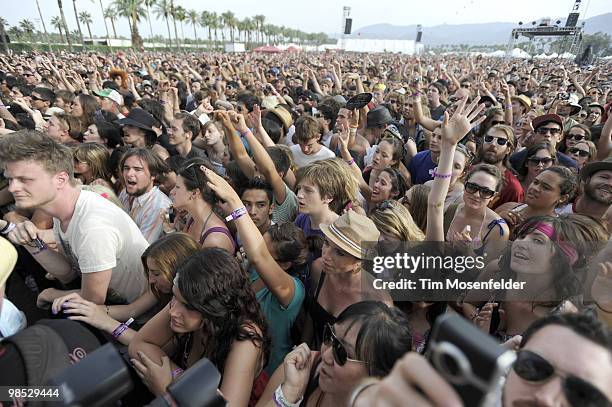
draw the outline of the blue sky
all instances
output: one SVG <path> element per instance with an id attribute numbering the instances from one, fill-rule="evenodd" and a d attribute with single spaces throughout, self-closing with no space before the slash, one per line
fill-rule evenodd
<path id="1" fill-rule="evenodd" d="M 229 10 L 233 11 L 239 19 L 261 13 L 267 17 L 267 22 L 277 25 L 283 25 L 309 32 L 318 32 L 335 33 L 341 30 L 343 5 L 351 7 L 351 16 L 353 20 L 353 31 L 368 24 L 387 23 L 399 25 L 422 24 L 426 26 L 445 24 L 530 21 L 543 17 L 565 17 L 573 5 L 574 0 L 425 0 L 421 1 L 407 0 L 348 0 L 344 1 L 330 0 L 284 1 L 272 0 L 229 0 L 216 2 L 199 0 L 175 0 L 175 4 L 198 11 L 206 9 L 220 13 Z M 42 30 L 35 0 L 0 0 L 1 14 L 12 26 L 24 18 L 30 19 Z M 101 17 L 99 0 L 76 0 L 78 10 L 86 10 L 91 13 L 94 21 L 92 29 L 94 35 L 103 36 L 105 32 Z M 612 12 L 612 0 L 582 0 L 581 19 L 605 13 Z M 50 23 L 51 17 L 59 15 L 57 0 L 39 0 L 41 8 L 48 30 L 52 30 Z M 72 0 L 63 0 L 64 10 L 69 27 L 76 29 L 72 4 Z M 124 18 L 117 22 L 118 34 L 129 35 L 128 24 Z M 153 33 L 165 35 L 165 24 L 160 21 L 153 21 Z M 145 36 L 149 35 L 149 26 L 145 20 L 140 25 L 140 30 Z M 188 38 L 193 36 L 193 28 L 185 26 L 185 34 Z M 200 27 L 198 36 L 205 37 L 205 32 Z M 101 0 L 104 6 L 110 5 L 111 0 Z"/>

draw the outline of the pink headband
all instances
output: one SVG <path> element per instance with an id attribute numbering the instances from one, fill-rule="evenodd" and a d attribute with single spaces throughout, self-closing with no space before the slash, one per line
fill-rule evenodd
<path id="1" fill-rule="evenodd" d="M 561 241 L 556 240 L 556 233 L 554 229 L 551 225 L 541 222 L 536 224 L 534 229 L 539 231 L 544 234 L 552 241 L 556 243 L 567 258 L 569 262 L 570 266 L 573 266 L 578 259 L 578 253 L 574 245 L 569 242 Z"/>

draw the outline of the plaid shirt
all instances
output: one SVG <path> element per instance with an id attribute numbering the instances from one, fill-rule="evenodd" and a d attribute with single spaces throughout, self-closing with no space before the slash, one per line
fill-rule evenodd
<path id="1" fill-rule="evenodd" d="M 163 210 L 168 208 L 172 203 L 169 197 L 164 194 L 158 187 L 153 187 L 150 191 L 140 196 L 136 197 L 129 196 L 124 189 L 120 193 L 119 198 L 125 210 L 135 222 L 148 242 L 152 243 L 158 239 L 163 234 L 161 214 Z"/>

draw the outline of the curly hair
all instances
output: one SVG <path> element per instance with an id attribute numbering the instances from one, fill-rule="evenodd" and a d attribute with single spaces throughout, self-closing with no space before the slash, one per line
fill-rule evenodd
<path id="1" fill-rule="evenodd" d="M 269 355 L 271 343 L 268 333 L 267 323 L 251 287 L 249 277 L 232 255 L 223 249 L 215 248 L 205 248 L 184 261 L 177 270 L 177 287 L 189 306 L 201 314 L 203 319 L 204 354 L 202 356 L 211 360 L 222 374 L 227 357 L 234 341 L 250 341 L 263 351 L 266 361 Z"/>

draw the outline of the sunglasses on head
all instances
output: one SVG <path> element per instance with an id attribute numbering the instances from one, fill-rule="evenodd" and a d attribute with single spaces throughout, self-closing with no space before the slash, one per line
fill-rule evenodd
<path id="1" fill-rule="evenodd" d="M 488 135 L 485 135 L 484 140 L 485 143 L 490 144 L 492 144 L 496 139 L 497 144 L 501 146 L 503 146 L 507 144 L 508 143 L 508 139 L 504 138 L 496 137 Z"/>
<path id="2" fill-rule="evenodd" d="M 592 384 L 576 376 L 569 374 L 565 374 L 558 372 L 552 364 L 541 356 L 533 352 L 526 350 L 522 350 L 518 352 L 517 358 L 513 366 L 514 372 L 522 379 L 529 382 L 544 382 L 556 375 L 562 378 L 562 387 L 565 395 L 570 404 L 575 407 L 584 406 L 610 406 L 610 400 L 596 387 Z"/>
<path id="3" fill-rule="evenodd" d="M 464 186 L 465 187 L 465 191 L 471 194 L 475 194 L 478 192 L 481 198 L 486 199 L 488 199 L 494 196 L 495 193 L 496 192 L 486 187 L 481 186 L 472 182 L 466 182 Z"/>
<path id="4" fill-rule="evenodd" d="M 576 154 L 580 156 L 581 157 L 586 157 L 590 156 L 590 152 L 586 150 L 584 150 L 574 147 L 572 147 L 567 150 L 569 154 Z"/>
<path id="5" fill-rule="evenodd" d="M 539 135 L 544 135 L 550 132 L 552 134 L 559 134 L 561 133 L 561 129 L 557 128 L 539 127 L 540 128 L 536 129 L 536 133 L 541 134 Z"/>
<path id="6" fill-rule="evenodd" d="M 540 165 L 540 164 L 547 165 L 551 164 L 554 160 L 553 158 L 549 157 L 537 158 L 539 157 L 530 157 L 528 160 L 529 163 L 535 166 Z"/>
<path id="7" fill-rule="evenodd" d="M 585 139 L 585 135 L 573 134 L 569 133 L 566 137 L 567 140 L 573 140 L 580 141 Z"/>
<path id="8" fill-rule="evenodd" d="M 325 327 L 324 332 L 323 343 L 327 346 L 331 347 L 335 362 L 340 366 L 344 366 L 347 362 L 366 363 L 368 362 L 361 361 L 354 359 L 349 358 L 346 349 L 342 343 L 337 337 L 334 332 L 332 325 L 328 324 Z"/>

